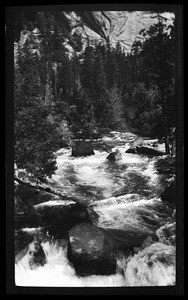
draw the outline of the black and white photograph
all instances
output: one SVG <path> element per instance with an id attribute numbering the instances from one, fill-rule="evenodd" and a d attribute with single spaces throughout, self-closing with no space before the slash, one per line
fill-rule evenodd
<path id="1" fill-rule="evenodd" d="M 180 15 L 176 5 L 166 6 L 161 4 L 159 9 L 138 6 L 113 9 L 109 6 L 85 9 L 74 5 L 69 8 L 62 6 L 11 7 L 14 15 L 12 28 L 7 17 L 7 39 L 10 33 L 13 44 L 13 91 L 12 95 L 13 115 L 13 192 L 11 200 L 13 213 L 10 217 L 14 228 L 13 241 L 14 269 L 13 275 L 15 287 L 95 287 L 176 287 L 178 274 L 182 276 L 183 246 L 183 219 L 182 215 L 183 203 L 183 169 L 182 156 L 183 151 L 182 82 L 182 43 Z M 181 256 L 179 264 L 177 254 Z"/>

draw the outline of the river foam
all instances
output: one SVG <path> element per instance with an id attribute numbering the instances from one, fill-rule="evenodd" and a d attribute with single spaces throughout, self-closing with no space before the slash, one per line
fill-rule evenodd
<path id="1" fill-rule="evenodd" d="M 21 286 L 60 287 L 89 287 L 96 286 L 94 287 L 123 286 L 124 284 L 124 277 L 120 274 L 116 274 L 107 276 L 103 276 L 95 275 L 84 277 L 78 277 L 76 274 L 74 269 L 69 262 L 66 255 L 67 249 L 59 246 L 59 245 L 47 242 L 42 244 L 45 253 L 47 258 L 47 262 L 44 266 L 40 266 L 32 270 L 29 266 L 29 255 L 28 251 L 25 256 L 15 267 L 15 280 L 16 286 Z"/>
<path id="2" fill-rule="evenodd" d="M 175 285 L 175 280 L 176 276 L 175 275 L 176 271 L 175 262 L 175 246 L 169 246 L 165 244 L 161 243 L 155 243 L 129 258 L 126 264 L 125 273 L 124 272 L 125 278 L 125 286 L 164 286 Z"/>
<path id="3" fill-rule="evenodd" d="M 162 243 L 156 243 L 140 251 L 137 254 L 131 255 L 128 258 L 124 257 L 117 259 L 117 264 L 120 268 L 117 267 L 117 273 L 112 275 L 104 276 L 94 275 L 83 277 L 77 276 L 73 267 L 68 260 L 66 255 L 67 249 L 52 243 L 47 242 L 42 244 L 45 253 L 47 258 L 47 263 L 43 266 L 39 266 L 35 268 L 31 268 L 29 265 L 29 252 L 24 256 L 20 262 L 15 265 L 15 280 L 16 286 L 63 287 L 107 287 L 130 286 L 158 286 L 175 285 L 175 247 L 166 245 Z"/>

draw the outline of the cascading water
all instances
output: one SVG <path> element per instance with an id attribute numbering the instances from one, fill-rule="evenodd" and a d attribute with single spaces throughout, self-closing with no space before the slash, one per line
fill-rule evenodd
<path id="1" fill-rule="evenodd" d="M 163 187 L 163 176 L 156 173 L 154 165 L 156 158 L 149 158 L 146 156 L 128 153 L 124 152 L 129 148 L 130 143 L 134 141 L 136 136 L 129 133 L 124 133 L 112 132 L 110 136 L 104 137 L 102 141 L 94 143 L 95 155 L 75 158 L 71 156 L 71 149 L 60 149 L 57 153 L 57 162 L 58 168 L 56 172 L 49 181 L 49 186 L 57 188 L 62 191 L 66 191 L 71 197 L 76 196 L 84 201 L 98 213 L 99 217 L 97 225 L 104 228 L 113 229 L 128 230 L 134 233 L 142 232 L 148 235 L 155 231 L 159 241 L 148 240 L 139 247 L 135 247 L 133 252 L 127 257 L 121 255 L 117 256 L 117 273 L 113 275 L 94 275 L 83 277 L 78 277 L 73 266 L 69 261 L 67 257 L 67 246 L 66 242 L 59 243 L 48 239 L 42 241 L 42 247 L 46 256 L 47 262 L 43 265 L 32 267 L 29 263 L 32 251 L 33 242 L 30 243 L 26 251 L 16 263 L 15 268 L 15 281 L 17 286 L 58 286 L 62 287 L 71 286 L 145 286 L 175 285 L 175 218 L 172 209 L 158 197 Z M 114 150 L 118 148 L 122 155 L 122 159 L 115 163 L 109 162 L 106 158 L 110 151 Z M 38 204 L 39 206 L 50 205 L 59 205 L 63 203 L 59 201 L 48 201 L 50 202 Z M 27 233 L 37 229 L 23 228 Z"/>

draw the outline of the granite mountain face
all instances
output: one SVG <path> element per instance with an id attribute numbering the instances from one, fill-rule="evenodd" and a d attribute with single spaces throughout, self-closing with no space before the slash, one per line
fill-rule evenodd
<path id="1" fill-rule="evenodd" d="M 141 30 L 145 29 L 147 30 L 150 26 L 157 22 L 157 14 L 153 12 L 141 11 L 81 11 L 77 12 L 73 11 L 68 13 L 64 13 L 71 24 L 72 30 L 71 34 L 76 38 L 80 38 L 84 46 L 87 40 L 90 44 L 94 44 L 99 42 L 104 43 L 108 41 L 114 48 L 119 40 L 121 45 L 125 52 L 129 52 L 133 43 L 137 39 L 143 39 L 143 37 L 140 33 Z M 167 22 L 167 24 L 171 24 L 174 14 L 172 13 L 165 12 L 160 14 Z"/>
<path id="2" fill-rule="evenodd" d="M 144 38 L 142 32 L 158 21 L 157 14 L 156 12 L 144 11 L 68 11 L 63 11 L 58 13 L 60 22 L 60 30 L 64 40 L 63 44 L 70 56 L 74 53 L 80 54 L 84 51 L 85 47 L 89 44 L 94 46 L 99 43 L 104 44 L 109 43 L 111 47 L 116 47 L 117 42 L 119 42 L 125 54 L 130 53 L 132 45 L 135 40 L 143 40 Z M 40 36 L 41 32 L 40 33 L 41 28 L 33 21 L 33 28 L 28 30 L 21 30 L 19 39 L 15 43 L 14 52 L 15 50 L 15 62 L 17 57 L 17 52 L 18 42 L 21 49 L 27 39 L 31 39 L 35 46 L 32 52 L 40 52 L 40 47 L 39 47 L 41 40 Z M 160 14 L 169 26 L 173 23 L 174 14 L 169 12 L 164 12 Z M 54 28 L 52 23 L 57 21 L 55 16 L 52 11 L 50 18 L 42 16 L 46 23 L 49 28 Z M 53 35 L 53 30 L 49 29 Z M 37 14 L 34 19 L 37 20 Z M 64 24 L 66 28 L 63 28 Z M 53 17 L 54 21 L 52 22 Z"/>

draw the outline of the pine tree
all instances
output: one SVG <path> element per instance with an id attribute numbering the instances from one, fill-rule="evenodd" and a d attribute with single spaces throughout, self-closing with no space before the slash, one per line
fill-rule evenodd
<path id="1" fill-rule="evenodd" d="M 98 123 L 101 128 L 108 128 L 109 112 L 107 86 L 107 82 L 105 70 L 105 60 L 100 51 L 100 47 L 96 47 L 95 51 L 94 72 L 94 78 L 95 98 L 95 108 L 94 106 L 95 112 L 95 117 Z"/>
<path id="2" fill-rule="evenodd" d="M 122 94 L 120 89 L 116 86 L 115 86 L 111 88 L 108 93 L 108 97 L 109 117 L 110 115 L 109 121 L 108 123 L 110 128 L 113 130 L 123 130 L 125 129 L 124 110 L 122 100 Z"/>
<path id="3" fill-rule="evenodd" d="M 89 94 L 88 95 L 87 91 L 82 88 L 80 89 L 74 90 L 72 98 L 72 106 L 75 109 L 71 111 L 70 116 L 70 120 L 71 128 L 75 138 L 79 138 L 80 136 L 84 139 L 92 138 L 95 134 L 97 128 L 92 101 Z"/>
<path id="4" fill-rule="evenodd" d="M 38 60 L 39 62 L 38 55 L 34 52 L 32 51 L 32 47 L 30 43 L 30 41 L 26 41 L 24 45 L 21 47 L 19 47 L 17 62 L 15 69 L 15 102 L 16 106 L 28 105 L 32 105 L 32 103 L 37 102 L 42 102 L 43 94 L 42 82 L 41 82 L 39 70 L 38 65 Z M 19 87 L 19 95 L 18 92 L 18 85 Z"/>
<path id="5" fill-rule="evenodd" d="M 84 88 L 85 89 L 89 90 L 91 94 L 94 94 L 94 51 L 93 47 L 88 45 L 85 49 L 83 57 L 82 71 L 81 78 L 82 85 Z"/>
<path id="6" fill-rule="evenodd" d="M 123 59 L 123 55 L 120 42 L 118 41 L 116 45 L 116 47 L 114 53 L 114 80 L 113 85 L 121 89 L 122 87 L 122 76 L 123 72 L 122 65 Z"/>
<path id="7" fill-rule="evenodd" d="M 158 23 L 150 27 L 146 33 L 149 38 L 145 40 L 141 47 L 141 53 L 140 55 L 143 61 L 142 65 L 144 66 L 143 78 L 147 85 L 151 87 L 155 85 L 159 88 L 160 93 L 161 103 L 163 114 L 163 124 L 165 140 L 166 153 L 169 154 L 170 153 L 169 142 L 169 120 L 167 112 L 168 108 L 169 99 L 173 98 L 174 94 L 174 85 L 175 79 L 174 68 L 175 64 L 173 52 L 175 47 L 173 33 L 173 27 L 171 28 L 171 32 L 169 33 L 163 20 L 159 14 L 158 19 Z"/>
<path id="8" fill-rule="evenodd" d="M 105 66 L 105 70 L 107 83 L 107 87 L 110 88 L 113 86 L 115 77 L 114 72 L 114 65 L 113 52 L 111 48 L 109 40 L 108 41 L 106 47 L 106 51 Z"/>

